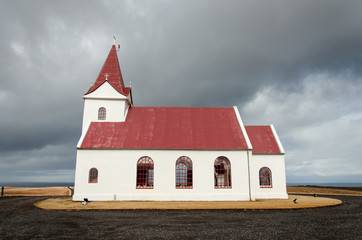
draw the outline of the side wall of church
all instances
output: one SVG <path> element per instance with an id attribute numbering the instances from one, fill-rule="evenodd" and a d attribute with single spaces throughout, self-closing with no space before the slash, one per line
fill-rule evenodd
<path id="1" fill-rule="evenodd" d="M 254 154 L 256 155 L 251 155 L 250 160 L 251 189 L 252 194 L 252 198 L 259 199 L 287 199 L 288 197 L 286 190 L 286 183 L 285 162 L 283 154 L 275 154 L 271 155 L 267 154 Z M 264 187 L 260 186 L 259 177 L 259 170 L 264 167 L 270 168 L 271 174 L 271 187 Z"/>
<path id="2" fill-rule="evenodd" d="M 78 201 L 82 201 L 84 197 L 92 201 L 119 200 L 132 200 L 191 201 L 226 201 L 249 200 L 248 166 L 247 163 L 247 152 L 243 151 L 177 150 L 93 150 L 77 149 L 77 156 L 75 186 L 75 193 L 72 200 Z M 136 189 L 137 167 L 137 161 L 144 156 L 148 156 L 154 161 L 154 185 L 153 189 Z M 176 160 L 182 156 L 187 156 L 192 160 L 193 178 L 192 189 L 176 189 Z M 227 157 L 231 165 L 231 188 L 219 189 L 215 189 L 214 183 L 214 160 L 221 156 Z M 88 183 L 89 171 L 92 168 L 97 168 L 98 172 L 98 183 Z"/>

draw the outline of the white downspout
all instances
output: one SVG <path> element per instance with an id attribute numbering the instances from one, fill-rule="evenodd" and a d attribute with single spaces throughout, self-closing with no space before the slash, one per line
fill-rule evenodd
<path id="1" fill-rule="evenodd" d="M 250 166 L 250 156 L 249 151 L 253 150 L 252 149 L 251 141 L 250 140 L 248 136 L 244 125 L 237 107 L 235 106 L 233 106 L 237 119 L 239 123 L 240 127 L 245 139 L 247 146 L 247 156 L 248 174 L 248 188 L 249 200 L 251 201 L 255 201 L 255 198 L 252 198 L 251 193 L 251 185 Z"/>
<path id="2" fill-rule="evenodd" d="M 249 201 L 255 201 L 255 199 L 256 198 L 252 197 L 251 186 L 251 182 L 250 167 L 250 157 L 249 150 L 247 151 L 247 155 L 248 171 L 248 176 L 249 192 Z"/>

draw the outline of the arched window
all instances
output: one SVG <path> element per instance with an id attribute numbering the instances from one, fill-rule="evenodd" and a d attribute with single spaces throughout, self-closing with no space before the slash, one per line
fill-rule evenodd
<path id="1" fill-rule="evenodd" d="M 106 120 L 106 109 L 105 107 L 101 107 L 100 109 L 99 107 L 98 114 L 98 120 Z"/>
<path id="2" fill-rule="evenodd" d="M 191 159 L 185 156 L 181 156 L 183 157 L 178 158 L 176 162 L 176 188 L 180 189 L 183 188 L 192 188 L 192 163 Z"/>
<path id="3" fill-rule="evenodd" d="M 271 188 L 272 186 L 272 179 L 271 170 L 267 167 L 262 167 L 259 171 L 259 184 L 261 188 Z"/>
<path id="4" fill-rule="evenodd" d="M 146 156 L 140 158 L 137 163 L 137 175 L 136 188 L 141 189 L 145 188 L 148 189 L 153 188 L 154 183 L 153 178 L 154 180 L 154 165 L 153 161 L 150 157 Z"/>
<path id="5" fill-rule="evenodd" d="M 231 188 L 231 166 L 230 161 L 225 157 L 221 156 L 217 158 L 214 163 L 214 184 L 215 188 Z"/>
<path id="6" fill-rule="evenodd" d="M 98 181 L 98 170 L 95 168 L 91 168 L 89 171 L 89 177 L 88 182 L 91 183 L 97 183 Z"/>

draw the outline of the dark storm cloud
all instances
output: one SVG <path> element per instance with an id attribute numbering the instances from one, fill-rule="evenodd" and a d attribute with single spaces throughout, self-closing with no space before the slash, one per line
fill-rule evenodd
<path id="1" fill-rule="evenodd" d="M 241 99 L 245 101 L 251 97 L 260 86 L 279 84 L 282 87 L 292 87 L 299 82 L 301 78 L 312 71 L 339 71 L 347 69 L 357 73 L 361 70 L 357 63 L 362 47 L 362 36 L 359 25 L 360 15 L 358 10 L 362 6 L 327 2 L 319 3 L 300 1 L 275 3 L 267 1 L 245 2 L 215 2 L 211 4 L 203 1 L 195 3 L 170 5 L 151 20 L 149 26 L 157 31 L 145 31 L 143 38 L 152 40 L 146 43 L 143 58 L 149 60 L 146 71 L 138 71 L 135 82 L 143 85 L 145 81 L 150 81 L 147 91 L 151 90 L 160 99 L 157 104 L 162 104 L 162 99 L 165 94 L 162 89 L 166 88 L 171 89 L 166 96 L 168 104 L 196 105 L 230 105 Z M 183 97 L 186 91 L 190 99 Z M 158 81 L 162 81 L 163 86 L 159 87 Z M 140 96 L 148 96 L 144 91 Z M 171 95 L 175 99 L 170 103 Z M 158 24 L 164 21 L 168 23 Z M 215 96 L 223 96 L 221 99 Z"/>
<path id="2" fill-rule="evenodd" d="M 8 173 L 19 171 L 59 171 L 53 179 L 72 179 L 75 157 L 75 146 L 80 135 L 83 106 L 82 96 L 100 71 L 112 43 L 112 33 L 116 35 L 121 48 L 119 59 L 125 83 L 132 82 L 135 105 L 172 106 L 227 106 L 238 105 L 246 123 L 274 123 L 280 130 L 281 137 L 291 156 L 287 161 L 292 172 L 297 166 L 299 149 L 314 144 L 321 139 L 311 137 L 304 140 L 297 137 L 304 131 L 308 132 L 316 125 L 335 127 L 330 121 L 334 120 L 349 132 L 346 126 L 359 126 L 353 122 L 343 121 L 343 117 L 361 112 L 362 101 L 358 94 L 351 94 L 352 89 L 360 89 L 362 54 L 362 2 L 358 1 L 209 1 L 2 1 L 0 9 L 0 106 L 3 112 L 0 122 L 0 155 Z M 361 166 L 351 159 L 360 153 L 355 146 L 345 161 L 351 161 L 353 166 Z M 323 88 L 328 84 L 338 88 L 309 94 L 315 88 Z M 313 116 L 306 114 L 305 109 L 313 111 Z M 332 98 L 341 93 L 337 103 Z M 336 106 L 346 111 L 333 111 Z M 306 157 L 314 158 L 312 152 Z M 321 112 L 319 105 L 325 106 Z"/>

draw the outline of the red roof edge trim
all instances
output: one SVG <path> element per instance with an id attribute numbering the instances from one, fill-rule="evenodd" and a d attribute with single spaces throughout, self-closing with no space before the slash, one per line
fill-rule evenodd
<path id="1" fill-rule="evenodd" d="M 195 148 L 101 148 L 103 147 L 98 148 L 90 147 L 92 148 L 82 147 L 77 147 L 77 149 L 82 150 L 179 150 L 198 151 L 211 151 L 209 150 L 218 151 L 248 151 L 249 149 L 242 148 L 238 149 L 232 148 L 234 149 L 230 149 L 224 148 L 226 149 L 220 148 L 206 148 L 208 149 L 200 148 L 201 149 Z"/>

